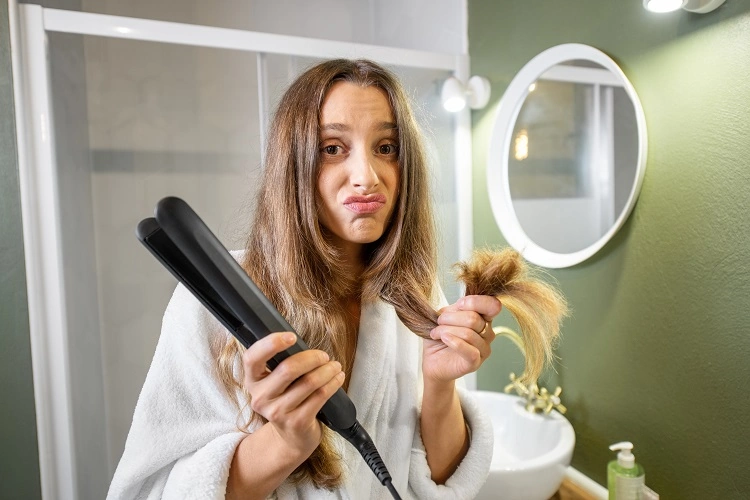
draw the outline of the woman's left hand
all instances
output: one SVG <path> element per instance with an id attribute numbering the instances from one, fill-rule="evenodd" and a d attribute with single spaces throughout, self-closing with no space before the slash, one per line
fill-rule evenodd
<path id="1" fill-rule="evenodd" d="M 491 296 L 474 295 L 461 298 L 456 303 L 439 310 L 438 326 L 430 332 L 430 339 L 424 339 L 422 371 L 425 378 L 441 382 L 449 382 L 478 369 L 491 352 L 491 344 L 495 337 L 492 327 L 492 321 L 500 312 L 502 307 L 499 300 Z"/>

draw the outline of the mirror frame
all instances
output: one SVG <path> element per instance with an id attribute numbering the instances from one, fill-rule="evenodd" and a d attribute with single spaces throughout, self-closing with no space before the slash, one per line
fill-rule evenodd
<path id="1" fill-rule="evenodd" d="M 530 60 L 513 79 L 501 98 L 496 113 L 490 138 L 487 162 L 487 186 L 492 212 L 500 230 L 510 246 L 519 251 L 528 262 L 548 268 L 561 268 L 573 266 L 589 258 L 604 246 L 622 226 L 632 211 L 641 189 L 646 168 L 647 136 L 645 116 L 639 99 L 632 85 L 618 65 L 607 55 L 599 50 L 584 44 L 570 43 L 552 47 L 542 52 Z M 509 182 L 509 157 L 514 126 L 531 84 L 538 80 L 546 71 L 558 64 L 575 59 L 591 61 L 600 65 L 611 72 L 622 84 L 633 105 L 636 115 L 638 146 L 636 176 L 625 205 L 610 229 L 592 244 L 581 250 L 570 253 L 557 253 L 544 249 L 529 238 L 522 228 L 512 204 Z"/>

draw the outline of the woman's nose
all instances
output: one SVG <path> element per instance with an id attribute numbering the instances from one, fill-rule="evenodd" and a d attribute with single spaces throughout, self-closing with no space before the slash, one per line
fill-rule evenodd
<path id="1" fill-rule="evenodd" d="M 374 159 L 370 153 L 361 147 L 351 158 L 350 182 L 356 187 L 360 187 L 371 188 L 378 185 L 379 178 L 374 167 Z"/>

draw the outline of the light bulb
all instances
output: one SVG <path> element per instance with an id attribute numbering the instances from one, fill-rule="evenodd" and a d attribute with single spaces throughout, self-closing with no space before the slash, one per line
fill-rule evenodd
<path id="1" fill-rule="evenodd" d="M 445 109 L 450 112 L 456 112 L 460 111 L 465 108 L 466 104 L 466 100 L 462 97 L 456 96 L 443 101 L 444 110 Z"/>
<path id="2" fill-rule="evenodd" d="M 529 150 L 529 142 L 528 133 L 526 129 L 521 129 L 515 138 L 514 145 L 514 156 L 516 160 L 521 161 L 528 158 Z"/>
<path id="3" fill-rule="evenodd" d="M 652 12 L 662 13 L 669 12 L 677 10 L 681 8 L 686 4 L 686 0 L 644 0 L 644 7 L 648 10 Z"/>
<path id="4" fill-rule="evenodd" d="M 692 13 L 704 14 L 713 11 L 723 4 L 726 0 L 643 0 L 644 8 L 650 11 L 660 13 L 674 11 L 681 8 Z"/>
<path id="5" fill-rule="evenodd" d="M 448 77 L 443 84 L 441 92 L 441 101 L 445 109 L 450 112 L 457 112 L 463 110 L 467 105 L 472 109 L 480 109 L 486 106 L 490 96 L 491 88 L 489 80 L 486 78 L 478 76 L 472 76 L 468 81 L 467 85 L 463 85 L 456 77 Z"/>
<path id="6" fill-rule="evenodd" d="M 444 108 L 450 112 L 457 112 L 465 108 L 467 103 L 466 94 L 464 87 L 459 80 L 454 77 L 450 77 L 444 82 L 441 93 L 441 100 Z"/>

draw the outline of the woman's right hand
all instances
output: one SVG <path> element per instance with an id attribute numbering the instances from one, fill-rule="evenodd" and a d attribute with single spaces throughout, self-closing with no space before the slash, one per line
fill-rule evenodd
<path id="1" fill-rule="evenodd" d="M 307 350 L 293 355 L 283 361 L 271 372 L 265 364 L 276 354 L 288 348 L 296 342 L 296 335 L 291 332 L 278 332 L 270 335 L 256 342 L 246 350 L 242 358 L 244 370 L 244 386 L 251 397 L 251 409 L 264 417 L 282 442 L 302 455 L 306 459 L 320 443 L 322 434 L 321 424 L 315 417 L 325 403 L 343 384 L 345 375 L 339 362 L 329 360 L 328 354 L 320 350 Z"/>

